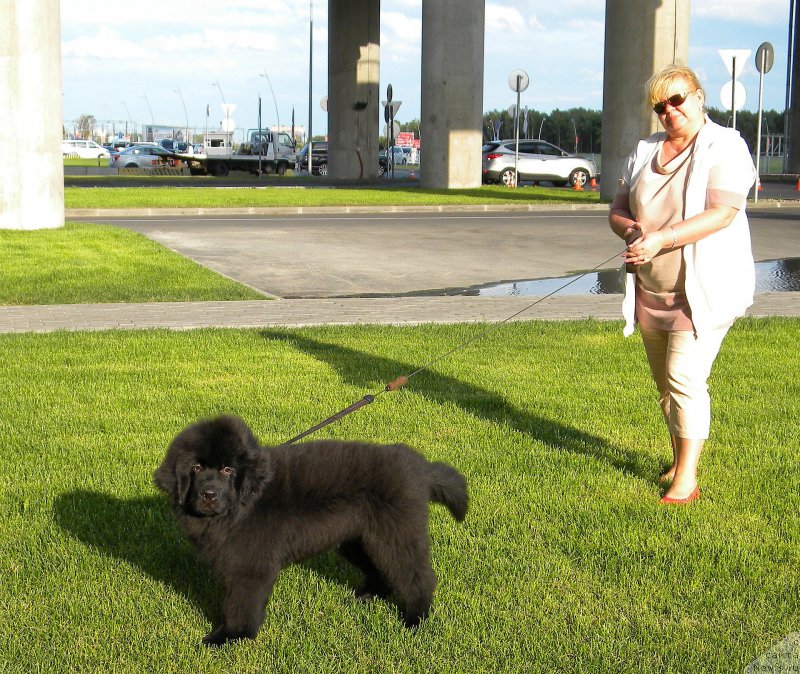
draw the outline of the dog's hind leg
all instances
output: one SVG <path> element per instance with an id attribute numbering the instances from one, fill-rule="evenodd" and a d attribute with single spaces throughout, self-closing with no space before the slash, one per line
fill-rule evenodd
<path id="1" fill-rule="evenodd" d="M 339 554 L 364 574 L 363 584 L 356 594 L 358 599 L 365 600 L 375 597 L 386 599 L 390 593 L 388 585 L 380 572 L 365 551 L 360 540 L 352 540 L 344 543 L 338 549 Z"/>
<path id="2" fill-rule="evenodd" d="M 373 539 L 364 538 L 364 549 L 397 597 L 406 627 L 414 627 L 428 614 L 433 602 L 433 595 L 437 580 L 429 559 L 429 545 L 427 527 L 405 527 L 394 522 L 396 528 L 383 530 L 380 536 Z"/>

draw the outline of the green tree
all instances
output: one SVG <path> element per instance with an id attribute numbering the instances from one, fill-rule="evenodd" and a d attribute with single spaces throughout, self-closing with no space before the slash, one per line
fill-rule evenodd
<path id="1" fill-rule="evenodd" d="M 525 126 L 526 112 L 524 109 L 520 121 L 520 138 L 540 138 L 556 145 L 570 152 L 576 151 L 581 154 L 598 154 L 601 148 L 601 112 L 581 108 L 574 108 L 565 111 L 555 110 L 549 113 L 544 113 L 534 110 L 527 110 L 527 130 Z M 484 141 L 492 140 L 495 136 L 495 125 L 499 123 L 499 138 L 505 139 L 514 137 L 514 117 L 506 110 L 493 110 L 484 114 L 483 123 Z"/>
<path id="2" fill-rule="evenodd" d="M 89 114 L 81 114 L 75 122 L 75 128 L 76 134 L 80 134 L 80 137 L 84 139 L 90 139 L 93 137 L 96 120 L 94 116 Z"/>

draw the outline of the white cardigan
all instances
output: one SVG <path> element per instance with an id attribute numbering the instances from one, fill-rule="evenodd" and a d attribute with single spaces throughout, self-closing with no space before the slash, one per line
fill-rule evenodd
<path id="1" fill-rule="evenodd" d="M 682 252 L 686 270 L 685 290 L 696 334 L 731 323 L 735 318 L 742 316 L 753 301 L 755 282 L 755 270 L 751 247 L 749 225 L 745 210 L 739 211 L 728 226 L 695 243 L 685 245 Z M 755 168 L 748 148 L 738 131 L 719 126 L 707 118 L 696 139 L 688 167 L 689 175 L 686 188 L 684 217 L 689 218 L 707 209 L 706 194 L 710 168 L 721 163 L 736 167 L 737 185 L 730 185 L 730 190 L 742 194 L 748 193 L 756 178 Z M 626 162 L 622 179 L 629 186 L 633 185 L 641 170 L 650 162 L 666 134 L 661 132 L 640 141 Z M 635 294 L 635 274 L 627 273 L 625 283 L 625 294 L 622 307 L 625 320 L 624 336 L 634 333 Z"/>

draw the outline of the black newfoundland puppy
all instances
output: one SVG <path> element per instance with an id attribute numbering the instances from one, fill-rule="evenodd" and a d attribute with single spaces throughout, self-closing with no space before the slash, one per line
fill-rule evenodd
<path id="1" fill-rule="evenodd" d="M 255 637 L 265 617 L 265 607 L 280 570 L 286 565 L 335 548 L 366 576 L 359 597 L 396 595 L 407 626 L 412 627 L 426 616 L 431 606 L 436 579 L 429 560 L 428 502 L 443 503 L 459 522 L 466 516 L 468 500 L 465 477 L 445 463 L 431 463 L 407 445 L 378 445 L 345 441 L 314 441 L 290 446 L 262 447 L 247 425 L 237 417 L 223 416 L 191 425 L 175 437 L 154 477 L 155 484 L 167 494 L 176 516 L 191 541 L 219 575 L 224 583 L 223 622 L 202 640 L 205 645 L 219 645 L 233 640 Z"/>

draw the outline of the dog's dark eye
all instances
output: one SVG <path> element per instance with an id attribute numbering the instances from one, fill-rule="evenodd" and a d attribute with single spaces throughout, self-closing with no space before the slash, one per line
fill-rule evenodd
<path id="1" fill-rule="evenodd" d="M 231 477 L 235 474 L 235 470 L 231 467 L 225 466 L 220 471 L 221 474 L 227 477 Z"/>
<path id="2" fill-rule="evenodd" d="M 191 469 L 193 473 L 198 473 L 202 471 L 203 469 L 201 465 L 198 464 L 191 467 L 193 468 Z"/>

